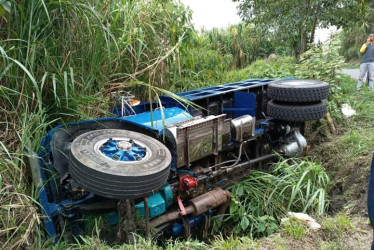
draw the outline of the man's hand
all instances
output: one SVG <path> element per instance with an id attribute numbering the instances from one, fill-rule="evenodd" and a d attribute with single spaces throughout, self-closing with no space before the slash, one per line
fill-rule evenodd
<path id="1" fill-rule="evenodd" d="M 366 44 L 369 44 L 371 41 L 370 37 L 369 37 L 366 42 Z"/>

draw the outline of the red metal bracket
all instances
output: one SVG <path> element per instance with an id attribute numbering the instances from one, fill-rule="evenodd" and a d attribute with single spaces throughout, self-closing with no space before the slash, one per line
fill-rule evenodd
<path id="1" fill-rule="evenodd" d="M 187 214 L 186 210 L 184 206 L 180 197 L 181 196 L 177 196 L 177 201 L 179 206 L 180 214 L 183 216 Z"/>
<path id="2" fill-rule="evenodd" d="M 188 175 L 187 175 L 180 177 L 180 189 L 181 191 L 185 191 L 196 187 L 197 185 L 197 181 L 195 177 L 192 177 Z"/>

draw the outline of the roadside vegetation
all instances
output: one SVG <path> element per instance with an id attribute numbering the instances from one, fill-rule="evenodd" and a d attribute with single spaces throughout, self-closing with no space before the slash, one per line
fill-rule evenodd
<path id="1" fill-rule="evenodd" d="M 43 135 L 56 124 L 108 115 L 110 91 L 131 90 L 140 98 L 153 99 L 159 95 L 252 78 L 282 78 L 293 77 L 323 80 L 330 84 L 329 111 L 337 130 L 332 134 L 326 122 L 320 121 L 308 124 L 308 139 L 313 143 L 308 158 L 288 161 L 282 160 L 271 166 L 269 172 L 253 171 L 249 178 L 231 187 L 232 197 L 229 213 L 223 217 L 214 219 L 210 240 L 203 242 L 196 239 L 168 241 L 162 246 L 167 249 L 259 249 L 268 248 L 288 249 L 302 245 L 322 249 L 350 249 L 353 243 L 343 239 L 357 237 L 364 243 L 370 241 L 369 227 L 365 218 L 367 182 L 371 152 L 374 147 L 374 95 L 368 92 L 354 93 L 355 82 L 339 73 L 345 62 L 358 59 L 356 52 L 368 28 L 345 30 L 341 36 L 333 39 L 326 45 L 310 45 L 306 52 L 296 57 L 298 44 L 291 48 L 292 40 L 280 44 L 277 37 L 260 29 L 253 23 L 235 25 L 225 29 L 196 32 L 191 24 L 191 12 L 180 3 L 171 1 L 79 1 L 22 0 L 18 1 L 0 1 L 0 143 L 0 248 L 52 248 L 52 242 L 47 240 L 44 234 L 37 191 L 33 187 L 27 157 L 31 151 L 37 151 Z M 60 241 L 55 249 L 160 249 L 160 245 L 140 237 L 135 246 L 106 244 L 99 221 L 93 221 L 92 234 L 73 242 Z M 288 211 L 304 212 L 316 217 L 322 225 L 321 232 L 312 232 L 296 219 L 285 225 L 280 222 Z M 342 117 L 340 110 L 342 103 L 349 103 L 358 114 L 349 120 Z"/>

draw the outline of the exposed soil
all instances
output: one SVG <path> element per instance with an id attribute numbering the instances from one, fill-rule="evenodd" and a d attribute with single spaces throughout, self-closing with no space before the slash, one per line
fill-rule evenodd
<path id="1" fill-rule="evenodd" d="M 342 159 L 341 155 L 333 154 L 336 152 L 327 149 L 336 148 L 335 144 L 338 140 L 339 136 L 332 141 L 321 144 L 310 151 L 309 155 L 316 157 L 322 162 L 326 170 L 331 175 L 332 187 L 330 191 L 329 191 L 331 202 L 330 212 L 335 213 L 344 210 L 353 215 L 367 216 L 367 209 L 366 205 L 368 184 L 368 179 L 370 172 L 370 165 L 372 154 L 367 153 L 354 159 L 348 160 Z"/>
<path id="2" fill-rule="evenodd" d="M 348 249 L 346 250 L 355 249 L 370 249 L 372 238 L 372 230 L 364 218 L 360 217 L 353 217 L 351 221 L 353 228 L 352 230 L 347 230 L 343 232 L 338 236 L 335 234 L 330 234 L 328 231 L 321 229 L 317 231 L 310 231 L 305 235 L 299 239 L 295 239 L 282 233 L 275 234 L 270 237 L 264 238 L 259 241 L 258 249 L 293 249 L 297 250 L 323 249 Z"/>
<path id="3" fill-rule="evenodd" d="M 332 187 L 329 191 L 330 202 L 329 213 L 332 216 L 340 212 L 347 214 L 352 217 L 353 230 L 348 230 L 338 238 L 334 239 L 329 238 L 328 234 L 323 229 L 317 232 L 310 232 L 307 236 L 300 240 L 288 239 L 284 241 L 286 245 L 285 249 L 369 249 L 372 241 L 372 229 L 368 219 L 367 204 L 368 179 L 370 172 L 370 165 L 372 157 L 371 151 L 363 152 L 356 157 L 349 157 L 350 149 L 342 143 L 345 128 L 338 127 L 336 135 L 322 136 L 322 139 L 317 139 L 318 135 L 325 134 L 327 131 L 320 128 L 313 134 L 317 137 L 309 138 L 313 143 L 308 152 L 308 155 L 315 158 L 321 162 L 331 178 Z"/>

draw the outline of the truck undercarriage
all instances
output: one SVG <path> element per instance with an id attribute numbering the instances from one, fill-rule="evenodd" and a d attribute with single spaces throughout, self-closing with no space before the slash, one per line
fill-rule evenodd
<path id="1" fill-rule="evenodd" d="M 83 234 L 81 218 L 86 214 L 97 213 L 104 214 L 108 224 L 119 225 L 119 237 L 131 242 L 132 234 L 138 226 L 134 219 L 138 215 L 144 222 L 142 229 L 147 237 L 160 233 L 178 237 L 187 237 L 197 229 L 201 229 L 206 236 L 211 215 L 225 213 L 230 200 L 230 194 L 225 188 L 249 175 L 251 169 L 274 159 L 279 155 L 285 157 L 297 157 L 304 154 L 307 144 L 303 135 L 305 121 L 323 118 L 327 109 L 325 100 L 328 94 L 328 84 L 312 80 L 267 80 L 251 79 L 249 80 L 179 93 L 178 97 L 187 100 L 187 104 L 168 96 L 162 96 L 159 101 L 135 102 L 131 96 L 121 96 L 121 105 L 113 107 L 114 117 L 101 118 L 58 126 L 49 131 L 41 143 L 43 149 L 30 158 L 34 182 L 39 192 L 39 199 L 44 215 L 44 224 L 48 235 L 56 241 L 61 234 L 78 235 Z"/>

